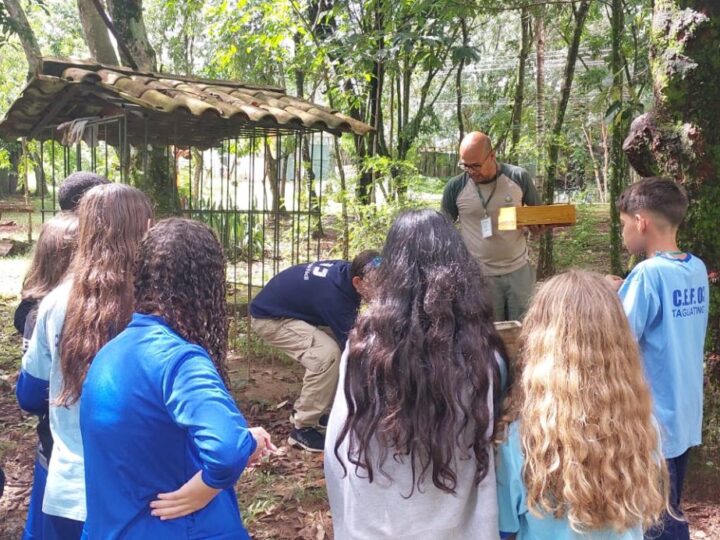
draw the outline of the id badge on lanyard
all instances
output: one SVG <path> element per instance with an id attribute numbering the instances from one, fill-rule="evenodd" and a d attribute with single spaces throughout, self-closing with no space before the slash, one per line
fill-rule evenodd
<path id="1" fill-rule="evenodd" d="M 481 229 L 481 234 L 483 239 L 490 238 L 493 234 L 491 217 L 489 216 L 488 209 L 489 204 L 497 188 L 497 180 L 496 178 L 492 191 L 487 200 L 483 196 L 479 185 L 476 185 L 478 195 L 480 199 L 485 212 L 485 217 L 480 221 Z"/>
<path id="2" fill-rule="evenodd" d="M 492 228 L 492 219 L 488 216 L 481 220 L 481 230 L 482 238 L 485 239 L 491 237 L 493 233 Z"/>

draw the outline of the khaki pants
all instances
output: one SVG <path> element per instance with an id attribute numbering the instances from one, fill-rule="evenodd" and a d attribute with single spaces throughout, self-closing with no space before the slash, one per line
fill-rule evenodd
<path id="1" fill-rule="evenodd" d="M 330 410 L 334 397 L 339 375 L 339 363 L 341 351 L 330 330 L 314 326 L 303 321 L 292 319 L 261 319 L 251 318 L 251 327 L 267 343 L 279 349 L 302 364 L 306 369 L 300 394 L 295 403 L 295 427 L 299 428 L 316 426 L 320 417 Z"/>
<path id="2" fill-rule="evenodd" d="M 487 278 L 496 321 L 521 321 L 528 307 L 530 299 L 534 291 L 536 278 L 534 269 L 529 263 L 515 271 L 499 276 L 488 276 Z"/>

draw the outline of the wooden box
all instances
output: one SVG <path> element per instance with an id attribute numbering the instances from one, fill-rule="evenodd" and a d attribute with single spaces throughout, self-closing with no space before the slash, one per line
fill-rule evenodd
<path id="1" fill-rule="evenodd" d="M 519 337 L 522 326 L 520 322 L 516 321 L 503 321 L 494 323 L 495 328 L 499 334 L 505 346 L 511 361 L 515 360 L 517 354 L 519 343 Z"/>
<path id="2" fill-rule="evenodd" d="M 526 206 L 516 207 L 504 207 L 500 208 L 498 220 L 498 230 L 515 230 L 529 225 L 563 226 L 574 225 L 576 222 L 576 210 L 574 205 L 568 204 L 557 204 L 553 205 Z"/>

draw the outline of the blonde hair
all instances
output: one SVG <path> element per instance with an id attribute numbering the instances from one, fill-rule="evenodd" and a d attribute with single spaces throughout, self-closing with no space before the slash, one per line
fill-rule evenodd
<path id="1" fill-rule="evenodd" d="M 571 271 L 551 279 L 540 288 L 526 316 L 521 337 L 518 364 L 514 370 L 516 381 L 506 400 L 499 432 L 511 421 L 520 420 L 520 436 L 524 459 L 523 475 L 529 510 L 537 515 L 550 514 L 558 518 L 567 518 L 573 530 L 580 532 L 596 529 L 611 528 L 619 532 L 640 525 L 648 527 L 656 522 L 667 505 L 668 475 L 659 446 L 659 434 L 653 419 L 651 396 L 644 377 L 639 350 L 617 295 L 599 275 L 582 271 Z"/>
<path id="2" fill-rule="evenodd" d="M 40 301 L 54 288 L 59 284 L 67 271 L 77 246 L 78 232 L 78 219 L 73 213 L 61 212 L 43 224 L 34 252 L 31 264 L 24 280 L 21 295 L 24 300 L 31 300 Z"/>

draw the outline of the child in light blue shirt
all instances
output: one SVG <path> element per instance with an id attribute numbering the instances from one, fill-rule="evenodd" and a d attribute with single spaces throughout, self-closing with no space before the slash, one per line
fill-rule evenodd
<path id="1" fill-rule="evenodd" d="M 667 462 L 671 480 L 670 506 L 678 516 L 682 515 L 680 502 L 689 449 L 700 444 L 702 424 L 704 346 L 709 310 L 709 286 L 707 270 L 700 258 L 677 248 L 677 230 L 688 209 L 688 200 L 683 190 L 673 181 L 659 178 L 647 178 L 628 187 L 618 200 L 624 242 L 629 251 L 636 255 L 645 254 L 648 258 L 637 265 L 624 281 L 612 276 L 608 278 L 616 285 L 631 327 L 639 343 L 646 377 L 652 392 L 655 416 L 660 426 L 663 455 Z M 680 540 L 689 538 L 688 523 L 666 515 L 664 529 L 653 533 L 652 538 Z"/>

